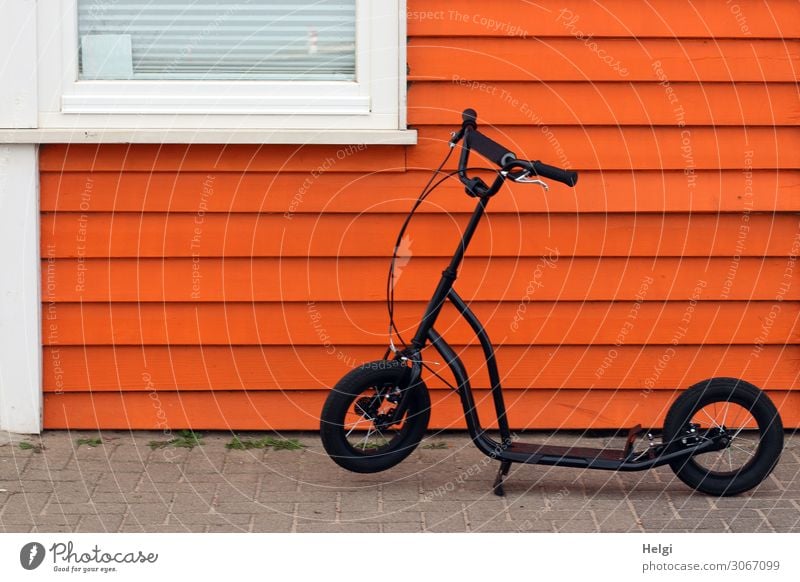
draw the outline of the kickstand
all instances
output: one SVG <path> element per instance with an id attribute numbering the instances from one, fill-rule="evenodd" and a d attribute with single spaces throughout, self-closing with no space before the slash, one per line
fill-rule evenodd
<path id="1" fill-rule="evenodd" d="M 508 474 L 511 465 L 511 461 L 501 461 L 501 464 L 496 476 L 493 486 L 493 490 L 494 494 L 501 497 L 505 495 L 503 486 L 505 478 Z"/>

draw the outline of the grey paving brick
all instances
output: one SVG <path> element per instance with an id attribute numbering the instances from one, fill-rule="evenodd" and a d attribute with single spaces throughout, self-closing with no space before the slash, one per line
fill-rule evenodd
<path id="1" fill-rule="evenodd" d="M 729 531 L 726 524 L 723 520 L 716 518 L 708 518 L 701 521 L 677 520 L 642 520 L 641 525 L 644 531 L 656 533 L 661 532 L 685 532 L 689 533 L 694 532 L 724 532 Z"/>
<path id="2" fill-rule="evenodd" d="M 417 502 L 420 498 L 420 486 L 415 483 L 407 483 L 402 485 L 394 484 L 387 486 L 383 486 L 381 489 L 381 496 L 384 501 L 412 501 Z"/>
<path id="3" fill-rule="evenodd" d="M 179 525 L 158 525 L 147 528 L 149 533 L 201 533 L 206 531 L 205 526 L 195 526 L 195 527 Z M 140 531 L 134 529 L 131 531 Z"/>
<path id="4" fill-rule="evenodd" d="M 110 472 L 101 476 L 96 482 L 95 491 L 104 492 L 114 492 L 121 491 L 126 492 L 133 491 L 142 479 L 142 472 L 132 472 L 128 473 L 120 472 Z"/>
<path id="5" fill-rule="evenodd" d="M 494 511 L 478 510 L 475 511 L 467 509 L 466 514 L 466 520 L 469 526 L 474 529 L 476 525 L 492 522 L 502 522 L 506 523 L 511 521 L 511 515 L 502 510 L 498 512 Z"/>
<path id="6" fill-rule="evenodd" d="M 341 511 L 346 513 L 355 512 L 367 512 L 372 511 L 377 512 L 379 508 L 379 497 L 377 488 L 360 492 L 340 492 L 338 499 L 339 507 Z M 383 505 L 384 510 L 388 510 L 385 503 Z"/>
<path id="7" fill-rule="evenodd" d="M 35 525 L 27 530 L 33 533 L 73 533 L 77 530 L 76 526 L 63 524 L 57 524 L 43 525 Z"/>
<path id="8" fill-rule="evenodd" d="M 212 500 L 208 500 L 196 497 L 179 497 L 172 501 L 163 505 L 176 514 L 189 513 L 205 513 L 213 510 L 215 506 Z"/>
<path id="9" fill-rule="evenodd" d="M 161 462 L 157 463 L 149 463 L 144 466 L 144 479 L 154 482 L 175 482 L 180 480 L 184 474 L 180 465 L 170 463 Z"/>
<path id="10" fill-rule="evenodd" d="M 257 484 L 252 482 L 246 483 L 227 482 L 218 484 L 212 497 L 205 495 L 186 494 L 185 497 L 190 497 L 204 499 L 215 499 L 221 502 L 235 502 L 242 503 L 246 502 L 253 503 L 259 501 L 256 494 L 258 489 Z"/>
<path id="11" fill-rule="evenodd" d="M 181 514 L 170 514 L 166 522 L 167 525 L 227 525 L 234 525 L 241 527 L 249 523 L 252 518 L 252 514 L 232 514 L 210 513 L 185 513 Z"/>
<path id="12" fill-rule="evenodd" d="M 129 504 L 122 502 L 110 503 L 101 502 L 97 503 L 77 504 L 53 504 L 54 511 L 59 511 L 63 510 L 64 513 L 79 513 L 90 512 L 99 515 L 105 515 L 122 514 L 126 513 Z M 84 510 L 75 512 L 75 508 L 83 508 Z M 66 507 L 73 508 L 67 512 Z"/>
<path id="13" fill-rule="evenodd" d="M 769 523 L 777 532 L 786 533 L 800 532 L 800 512 L 794 511 L 773 512 L 765 514 L 765 518 Z"/>
<path id="14" fill-rule="evenodd" d="M 298 519 L 309 521 L 334 521 L 337 515 L 337 511 L 335 502 L 309 503 L 298 504 L 296 511 Z"/>
<path id="15" fill-rule="evenodd" d="M 425 531 L 438 532 L 463 532 L 466 528 L 466 518 L 464 514 L 459 512 L 454 514 L 450 513 L 426 512 L 422 513 L 425 529 Z"/>
<path id="16" fill-rule="evenodd" d="M 135 493 L 113 492 L 98 492 L 91 495 L 91 500 L 96 503 L 129 503 L 134 502 L 137 498 Z M 67 503 L 72 501 L 66 496 L 57 493 L 58 501 Z"/>
<path id="17" fill-rule="evenodd" d="M 539 530 L 535 528 L 534 529 L 526 530 L 521 529 L 521 525 L 514 522 L 496 521 L 491 521 L 472 525 L 471 526 L 470 531 L 481 533 L 533 533 L 552 532 L 552 529 L 543 529 Z"/>
<path id="18" fill-rule="evenodd" d="M 344 523 L 322 522 L 304 522 L 297 525 L 296 531 L 300 533 L 368 533 L 373 532 L 377 533 L 381 530 L 379 524 L 360 524 Z"/>
<path id="19" fill-rule="evenodd" d="M 263 512 L 253 516 L 252 531 L 266 533 L 279 532 L 277 533 L 291 531 L 294 517 L 290 514 L 275 512 Z"/>
<path id="20" fill-rule="evenodd" d="M 151 452 L 147 447 L 136 446 L 135 440 L 133 443 L 128 443 L 116 447 L 110 456 L 113 462 L 118 462 L 122 463 L 129 462 L 133 462 L 143 464 L 147 459 Z"/>
<path id="21" fill-rule="evenodd" d="M 522 533 L 545 533 L 552 532 L 552 525 L 550 522 L 541 520 L 531 521 L 527 520 L 523 521 L 514 520 L 507 526 L 509 529 L 501 531 L 506 531 Z M 483 528 L 475 528 L 476 531 L 483 531 Z"/>
<path id="22" fill-rule="evenodd" d="M 247 491 L 252 493 L 250 497 L 261 501 L 295 501 L 302 497 L 305 501 L 320 501 L 329 500 L 335 496 L 335 490 L 330 489 L 322 491 L 316 490 L 298 489 L 297 485 L 278 490 L 272 489 L 265 489 L 257 483 L 254 483 L 252 488 Z"/>
<path id="23" fill-rule="evenodd" d="M 582 519 L 558 520 L 550 520 L 554 530 L 558 532 L 583 533 L 589 533 L 597 531 L 597 526 L 594 521 L 581 518 Z"/>
<path id="24" fill-rule="evenodd" d="M 47 513 L 54 515 L 70 514 L 77 515 L 96 515 L 98 512 L 92 504 L 87 502 L 81 503 L 64 503 L 52 502 L 47 508 Z"/>
<path id="25" fill-rule="evenodd" d="M 467 518 L 469 522 L 481 522 L 499 519 L 505 521 L 513 519 L 522 520 L 526 520 L 527 516 L 524 517 L 514 512 L 506 512 L 502 506 L 495 509 L 489 509 L 477 507 L 475 508 L 467 507 L 466 512 Z"/>
<path id="26" fill-rule="evenodd" d="M 234 483 L 240 485 L 247 483 L 253 484 L 253 488 L 260 481 L 262 476 L 258 473 L 234 474 L 230 474 L 215 472 L 198 472 L 190 475 L 186 474 L 180 482 L 200 485 L 206 483 L 220 484 L 229 483 Z"/>
<path id="27" fill-rule="evenodd" d="M 236 525 L 210 525 L 205 527 L 204 532 L 207 533 L 246 533 L 252 531 L 249 524 L 245 524 L 240 526 Z"/>
<path id="28" fill-rule="evenodd" d="M 232 452 L 223 462 L 220 470 L 215 472 L 226 474 L 240 474 L 242 473 L 262 475 L 276 469 L 258 460 L 246 458 L 244 459 L 234 459 L 230 458 L 234 453 Z M 275 467 L 279 469 L 281 467 Z"/>
<path id="29" fill-rule="evenodd" d="M 87 503 L 91 499 L 96 499 L 98 495 L 103 495 L 102 493 L 93 495 L 82 486 L 74 489 L 66 490 L 59 486 L 53 491 L 52 498 L 52 503 Z M 115 501 L 124 502 L 124 500 L 116 496 Z M 114 495 L 119 495 L 115 493 Z"/>
<path id="30" fill-rule="evenodd" d="M 88 515 L 81 518 L 74 531 L 83 533 L 86 532 L 118 532 L 123 520 L 123 515 Z"/>
<path id="31" fill-rule="evenodd" d="M 44 508 L 52 497 L 52 493 L 32 493 L 22 492 L 10 495 L 3 505 L 0 509 L 0 515 L 7 516 L 11 514 L 37 514 Z"/>
<path id="32" fill-rule="evenodd" d="M 436 499 L 429 502 L 421 501 L 400 501 L 384 502 L 383 506 L 383 510 L 388 512 L 397 511 L 420 511 L 428 513 L 455 513 L 463 511 L 463 503 L 460 501 Z"/>
<path id="33" fill-rule="evenodd" d="M 639 474 L 622 474 L 515 465 L 506 483 L 506 498 L 495 497 L 490 490 L 498 462 L 485 460 L 462 433 L 434 437 L 448 441 L 448 450 L 418 450 L 407 461 L 387 472 L 361 475 L 344 471 L 329 460 L 315 435 L 298 435 L 308 448 L 302 451 L 230 451 L 224 447 L 231 437 L 230 433 L 208 433 L 202 446 L 192 450 L 176 449 L 150 450 L 147 442 L 166 438 L 159 432 L 106 431 L 102 448 L 74 447 L 81 435 L 98 436 L 93 431 L 47 432 L 40 438 L 47 449 L 41 455 L 0 445 L 0 490 L 0 531 L 118 531 L 384 531 L 609 531 L 800 531 L 800 436 L 788 435 L 785 458 L 767 482 L 751 493 L 719 500 L 690 490 L 666 468 Z M 544 439 L 553 443 L 572 444 L 577 437 L 572 433 Z M 594 437 L 594 445 L 608 439 Z M 25 504 L 23 492 L 32 500 Z M 592 446 L 591 437 L 582 444 Z"/>
<path id="34" fill-rule="evenodd" d="M 224 501 L 217 503 L 213 506 L 216 511 L 222 514 L 247 514 L 249 515 L 262 512 L 268 510 L 268 506 L 257 502 L 228 502 Z"/>
<path id="35" fill-rule="evenodd" d="M 11 515 L 0 517 L 0 523 L 4 524 L 9 527 L 24 525 L 36 525 L 44 528 L 50 525 L 76 525 L 82 516 L 78 515 L 67 515 L 51 514 L 28 515 L 22 514 Z"/>
<path id="36" fill-rule="evenodd" d="M 641 531 L 640 527 L 636 524 L 620 523 L 612 523 L 607 522 L 603 523 L 600 523 L 596 531 L 600 533 L 637 533 Z"/>
<path id="37" fill-rule="evenodd" d="M 423 532 L 422 525 L 420 522 L 388 522 L 381 524 L 381 531 L 385 533 L 419 533 Z"/>
<path id="38" fill-rule="evenodd" d="M 192 481 L 185 481 L 171 484 L 161 484 L 157 487 L 146 490 L 142 487 L 136 489 L 138 493 L 151 493 L 161 495 L 165 497 L 170 497 L 174 494 L 190 495 L 204 498 L 213 497 L 222 485 L 215 483 L 199 483 Z M 241 487 L 236 488 L 241 490 Z"/>
<path id="39" fill-rule="evenodd" d="M 183 465 L 184 471 L 188 478 L 196 474 L 220 474 L 223 472 L 224 460 L 224 456 L 218 455 L 212 458 L 200 457 L 186 461 Z"/>
<path id="40" fill-rule="evenodd" d="M 756 532 L 770 532 L 774 530 L 767 520 L 759 518 L 746 518 L 724 519 L 730 530 L 735 533 Z"/>
<path id="41" fill-rule="evenodd" d="M 406 522 L 421 523 L 421 512 L 415 511 L 408 511 L 406 512 L 355 512 L 343 513 L 339 515 L 339 522 L 366 523 L 387 523 L 391 522 L 398 523 Z"/>
<path id="42" fill-rule="evenodd" d="M 263 471 L 258 480 L 262 491 L 294 491 L 298 488 L 298 483 L 297 479 L 281 474 L 276 474 L 272 471 Z M 322 486 L 322 484 L 315 480 L 315 484 Z M 334 484 L 335 488 L 338 485 Z"/>
<path id="43" fill-rule="evenodd" d="M 163 505 L 144 503 L 133 503 L 126 506 L 126 520 L 130 519 L 131 521 L 142 524 L 159 524 L 165 522 L 170 514 L 169 508 Z"/>

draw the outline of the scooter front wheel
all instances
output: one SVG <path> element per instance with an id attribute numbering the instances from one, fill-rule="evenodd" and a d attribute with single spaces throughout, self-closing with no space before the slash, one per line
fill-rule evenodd
<path id="1" fill-rule="evenodd" d="M 754 488 L 767 478 L 777 463 L 783 448 L 783 429 L 779 413 L 765 392 L 743 380 L 732 378 L 712 378 L 692 386 L 677 399 L 670 409 L 665 420 L 663 436 L 665 442 L 672 442 L 711 430 L 723 430 L 729 440 L 725 448 L 670 462 L 671 467 L 679 479 L 696 490 L 716 496 L 732 496 Z"/>
<path id="2" fill-rule="evenodd" d="M 338 465 L 353 472 L 370 473 L 386 470 L 401 462 L 417 447 L 427 429 L 430 413 L 430 401 L 427 389 L 421 380 L 412 386 L 404 386 L 409 370 L 405 363 L 395 360 L 380 360 L 364 364 L 351 371 L 340 380 L 329 394 L 321 413 L 321 437 L 325 450 Z M 408 406 L 398 422 L 389 424 L 389 419 L 407 390 Z"/>

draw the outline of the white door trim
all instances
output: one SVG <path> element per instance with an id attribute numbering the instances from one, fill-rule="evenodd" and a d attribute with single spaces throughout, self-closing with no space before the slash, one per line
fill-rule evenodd
<path id="1" fill-rule="evenodd" d="M 40 261 L 38 146 L 29 144 L 0 144 L 0 430 L 18 433 L 39 433 L 42 429 L 42 407 L 43 401 L 42 380 L 41 303 Z"/>

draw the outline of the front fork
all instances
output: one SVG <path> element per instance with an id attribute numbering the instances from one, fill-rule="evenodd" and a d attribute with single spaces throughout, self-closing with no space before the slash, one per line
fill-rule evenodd
<path id="1" fill-rule="evenodd" d="M 474 443 L 486 455 L 496 458 L 511 445 L 512 441 L 495 354 L 491 341 L 484 327 L 468 306 L 453 288 L 447 291 L 446 297 L 470 326 L 478 339 L 486 361 L 491 386 L 490 388 L 501 439 L 499 443 L 489 437 L 480 422 L 467 371 L 458 355 L 437 331 L 430 325 L 427 330 L 426 342 L 419 343 L 424 346 L 427 341 L 440 354 L 453 374 L 464 412 L 468 431 Z M 391 415 L 390 423 L 400 423 L 408 406 L 408 397 L 414 387 L 421 382 L 422 356 L 416 340 L 411 347 L 396 353 L 396 357 L 409 363 L 405 384 L 409 389 L 403 390 L 402 398 Z"/>
<path id="2" fill-rule="evenodd" d="M 400 390 L 400 397 L 396 404 L 395 408 L 390 412 L 388 416 L 382 423 L 382 429 L 388 428 L 401 422 L 408 408 L 411 394 L 414 389 L 425 389 L 421 381 L 421 371 L 422 367 L 419 352 L 414 350 L 404 350 L 396 353 L 396 359 L 409 363 L 405 368 L 404 374 L 398 383 Z"/>

